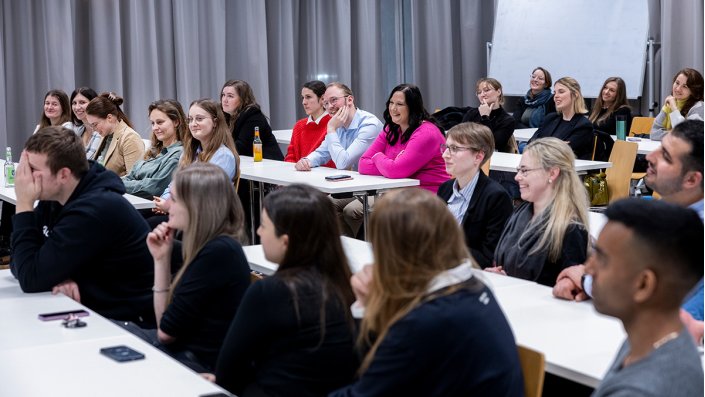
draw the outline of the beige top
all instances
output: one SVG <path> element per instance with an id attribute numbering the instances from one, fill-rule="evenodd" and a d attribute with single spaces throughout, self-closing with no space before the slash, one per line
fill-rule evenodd
<path id="1" fill-rule="evenodd" d="M 113 137 L 104 159 L 105 168 L 110 170 L 122 177 L 130 172 L 135 163 L 143 157 L 145 149 L 144 144 L 139 134 L 127 125 L 124 121 L 120 121 L 113 133 Z M 102 152 L 102 147 L 98 152 Z"/>

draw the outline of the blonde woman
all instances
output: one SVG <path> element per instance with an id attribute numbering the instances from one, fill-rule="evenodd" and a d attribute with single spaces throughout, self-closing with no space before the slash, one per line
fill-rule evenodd
<path id="1" fill-rule="evenodd" d="M 525 149 L 515 178 L 519 185 L 522 199 L 526 202 L 517 208 L 507 223 L 495 251 L 493 267 L 485 270 L 503 273 L 515 277 L 531 280 L 544 285 L 553 286 L 561 270 L 570 266 L 584 263 L 587 256 L 588 240 L 588 201 L 587 194 L 575 171 L 574 164 L 575 158 L 569 146 L 564 142 L 556 138 L 543 138 L 530 143 Z"/>
<path id="2" fill-rule="evenodd" d="M 581 91 L 579 83 L 571 77 L 563 77 L 554 83 L 554 99 L 557 113 L 548 114 L 529 142 L 545 137 L 554 137 L 567 142 L 578 159 L 590 159 L 593 151 L 593 126 L 585 115 L 588 112 Z"/>
<path id="3" fill-rule="evenodd" d="M 239 242 L 243 235 L 243 212 L 230 178 L 220 167 L 207 163 L 195 163 L 177 172 L 174 178 L 171 191 L 171 210 L 168 221 L 157 226 L 147 237 L 147 245 L 154 261 L 153 305 L 158 328 L 151 332 L 145 331 L 140 336 L 153 342 L 173 357 L 198 372 L 213 372 L 222 343 L 241 300 L 249 284 L 249 265 Z M 172 280 L 171 273 L 174 236 L 177 230 L 183 232 L 182 243 L 183 264 Z"/>
<path id="4" fill-rule="evenodd" d="M 370 234 L 375 261 L 374 265 L 366 267 L 352 278 L 353 290 L 357 298 L 354 309 L 364 307 L 359 343 L 369 348 L 359 369 L 360 377 L 355 383 L 332 393 L 328 396 L 433 396 L 464 395 L 523 396 L 523 382 L 512 332 L 492 293 L 476 275 L 475 267 L 455 219 L 447 209 L 445 203 L 425 189 L 403 189 L 385 194 L 377 203 L 370 222 Z M 400 239 L 399 230 L 405 231 Z"/>

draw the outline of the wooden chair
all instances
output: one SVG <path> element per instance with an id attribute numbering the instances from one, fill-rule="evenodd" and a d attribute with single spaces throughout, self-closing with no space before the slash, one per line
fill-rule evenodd
<path id="1" fill-rule="evenodd" d="M 629 136 L 633 136 L 636 134 L 650 134 L 651 129 L 653 125 L 655 118 L 653 117 L 633 117 L 629 133 Z"/>
<path id="2" fill-rule="evenodd" d="M 489 176 L 490 168 L 491 156 L 481 167 L 481 171 L 487 176 Z"/>
<path id="3" fill-rule="evenodd" d="M 517 345 L 520 363 L 524 380 L 524 389 L 525 397 L 541 397 L 543 389 L 545 370 L 545 358 L 543 353 L 534 350 L 523 346 Z"/>
<path id="4" fill-rule="evenodd" d="M 628 197 L 633 168 L 637 153 L 638 148 L 638 144 L 634 142 L 622 141 L 616 141 L 610 155 L 609 160 L 612 164 L 612 168 L 607 168 L 605 172 L 610 203 L 621 198 Z"/>

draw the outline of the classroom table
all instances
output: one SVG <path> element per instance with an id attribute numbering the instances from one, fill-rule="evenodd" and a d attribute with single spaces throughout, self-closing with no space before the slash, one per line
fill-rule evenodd
<path id="1" fill-rule="evenodd" d="M 296 171 L 294 163 L 265 159 L 260 162 L 254 162 L 251 156 L 240 156 L 240 177 L 249 181 L 250 185 L 250 197 L 252 228 L 252 236 L 255 236 L 256 226 L 254 220 L 254 202 L 253 198 L 254 182 L 258 182 L 261 208 L 264 192 L 263 187 L 264 183 L 283 186 L 298 183 L 308 184 L 322 192 L 329 194 L 344 193 L 349 193 L 363 202 L 363 226 L 365 233 L 368 222 L 369 211 L 368 204 L 368 196 L 373 195 L 385 190 L 419 185 L 419 180 L 407 178 L 392 179 L 381 176 L 363 175 L 355 171 L 341 170 L 325 167 L 316 167 L 309 171 Z M 325 176 L 337 175 L 350 175 L 353 179 L 333 182 L 325 180 Z"/>
<path id="2" fill-rule="evenodd" d="M 0 200 L 6 202 L 13 204 L 16 204 L 16 196 L 14 187 L 5 187 L 5 182 L 4 171 L 0 175 Z M 128 194 L 123 195 L 137 210 L 146 209 L 150 209 L 155 207 L 154 201 L 143 199 L 143 198 Z M 0 161 L 1 164 L 5 162 Z"/>
<path id="3" fill-rule="evenodd" d="M 650 139 L 646 138 L 631 137 L 627 137 L 626 141 L 632 142 L 636 142 L 638 146 L 637 152 L 638 154 L 647 155 L 655 150 L 660 147 L 661 143 L 660 141 L 654 141 Z M 617 135 L 612 135 L 613 140 L 617 140 Z"/>
<path id="4" fill-rule="evenodd" d="M 530 139 L 534 134 L 537 130 L 539 128 L 525 128 L 523 129 L 515 129 L 513 135 L 516 141 L 521 142 L 526 142 L 530 140 Z"/>
<path id="5" fill-rule="evenodd" d="M 0 317 L 3 325 L 0 340 L 0 395 L 17 396 L 161 396 L 200 396 L 213 393 L 229 396 L 227 392 L 171 358 L 162 352 L 89 309 L 61 294 L 53 295 L 49 292 L 24 294 L 9 270 L 0 270 Z M 62 327 L 61 320 L 41 321 L 37 318 L 38 313 L 83 309 L 90 312 L 89 316 L 80 318 L 88 325 L 81 328 L 69 329 Z M 123 363 L 118 363 L 98 353 L 102 347 L 126 345 L 144 354 L 146 359 Z"/>
<path id="6" fill-rule="evenodd" d="M 490 285 L 511 326 L 517 343 L 544 353 L 546 360 L 546 372 L 595 388 L 606 372 L 625 336 L 621 321 L 596 313 L 590 301 L 586 302 L 576 302 L 560 300 L 553 297 L 551 288 L 526 280 L 485 272 L 477 270 L 477 275 Z M 359 270 L 364 264 L 372 263 L 371 247 L 368 243 L 342 236 L 344 250 L 353 271 Z M 251 268 L 269 276 L 276 271 L 277 265 L 265 259 L 261 244 L 243 247 Z M 594 222 L 591 214 L 591 228 L 598 234 L 604 215 L 595 213 Z"/>
<path id="7" fill-rule="evenodd" d="M 494 152 L 490 160 L 490 170 L 502 171 L 516 173 L 518 167 L 521 160 L 521 155 L 519 154 L 499 152 Z M 612 167 L 612 163 L 609 162 L 599 161 L 581 160 L 575 159 L 575 169 L 578 174 L 583 174 L 590 171 Z"/>
<path id="8" fill-rule="evenodd" d="M 272 132 L 278 144 L 280 149 L 285 156 L 286 154 L 292 138 L 293 130 L 291 129 L 286 129 L 284 130 L 273 130 Z"/>
<path id="9" fill-rule="evenodd" d="M 370 244 L 364 241 L 345 236 L 341 236 L 341 242 L 352 273 L 359 271 L 365 264 L 372 264 L 373 258 Z M 266 260 L 262 245 L 243 246 L 243 248 L 251 269 L 268 276 L 274 274 L 278 267 L 278 264 Z"/>

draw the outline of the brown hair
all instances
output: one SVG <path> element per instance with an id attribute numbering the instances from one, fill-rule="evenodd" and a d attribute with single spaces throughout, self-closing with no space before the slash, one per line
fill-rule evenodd
<path id="1" fill-rule="evenodd" d="M 110 114 L 117 118 L 118 121 L 124 121 L 130 128 L 134 128 L 133 124 L 123 112 L 120 107 L 124 101 L 123 98 L 112 92 L 104 92 L 90 101 L 86 108 L 86 113 L 99 118 L 105 119 Z"/>
<path id="2" fill-rule="evenodd" d="M 148 115 L 151 115 L 151 112 L 156 109 L 166 114 L 169 119 L 174 123 L 175 129 L 176 140 L 181 141 L 188 133 L 189 135 L 188 127 L 182 107 L 179 102 L 175 100 L 168 99 L 166 100 L 158 100 L 150 104 L 148 110 Z M 156 158 L 161 152 L 163 148 L 163 142 L 159 141 L 154 133 L 152 133 L 150 138 L 151 144 L 150 149 L 145 152 L 144 159 Z"/>
<path id="3" fill-rule="evenodd" d="M 367 344 L 371 335 L 377 336 L 359 369 L 363 373 L 369 366 L 378 348 L 391 326 L 423 302 L 454 292 L 456 289 L 451 288 L 431 297 L 427 296 L 427 289 L 431 280 L 440 273 L 472 259 L 456 221 L 444 202 L 435 195 L 424 189 L 409 188 L 392 191 L 386 194 L 377 202 L 371 217 L 369 230 L 375 263 L 358 344 Z M 403 230 L 403 238 L 399 237 Z"/>
<path id="4" fill-rule="evenodd" d="M 27 140 L 24 149 L 29 152 L 47 155 L 47 164 L 53 176 L 62 168 L 68 168 L 75 178 L 80 179 L 88 171 L 89 167 L 82 141 L 74 132 L 66 128 L 59 126 L 49 126 L 40 129 Z"/>
<path id="5" fill-rule="evenodd" d="M 619 77 L 608 77 L 603 84 L 600 93 L 597 97 L 591 113 L 589 119 L 593 124 L 597 123 L 601 123 L 607 119 L 616 110 L 623 107 L 629 107 L 627 98 L 625 81 Z M 615 101 L 608 107 L 607 112 L 598 118 L 599 114 L 603 107 L 602 92 L 609 82 L 615 82 L 617 86 Z"/>
<path id="6" fill-rule="evenodd" d="M 494 89 L 500 91 L 500 95 L 498 101 L 499 105 L 502 105 L 504 102 L 504 98 L 502 90 L 502 85 L 498 80 L 488 77 L 480 78 L 476 83 L 476 93 L 480 94 L 479 93 L 481 86 L 485 84 L 488 85 Z"/>
<path id="7" fill-rule="evenodd" d="M 494 152 L 495 146 L 494 137 L 489 127 L 475 122 L 465 122 L 455 126 L 448 131 L 446 137 L 448 139 L 452 139 L 456 142 L 470 147 L 475 151 L 483 152 L 484 156 L 482 163 L 480 165 L 485 164 L 491 157 Z"/>
<path id="8" fill-rule="evenodd" d="M 260 107 L 256 100 L 254 93 L 251 87 L 247 82 L 240 80 L 228 80 L 221 89 L 221 95 L 224 88 L 227 87 L 233 87 L 240 99 L 240 106 L 236 109 L 234 114 L 225 113 L 225 118 L 229 127 L 232 128 L 239 115 L 249 108 L 253 108 L 260 109 Z"/>
<path id="9" fill-rule="evenodd" d="M 539 66 L 535 68 L 532 72 L 532 74 L 538 70 L 542 71 L 544 74 L 545 79 L 544 84 L 544 89 L 549 88 L 552 86 L 552 78 L 550 73 L 544 68 Z"/>
<path id="10" fill-rule="evenodd" d="M 703 101 L 703 76 L 697 70 L 690 68 L 685 68 L 676 73 L 673 79 L 674 84 L 679 75 L 683 74 L 686 78 L 686 84 L 692 93 L 680 111 L 683 117 L 686 117 L 693 105 L 699 101 Z"/>
<path id="11" fill-rule="evenodd" d="M 71 113 L 72 115 L 71 107 L 68 96 L 64 91 L 57 89 L 52 89 L 45 94 L 44 101 L 49 97 L 53 97 L 57 98 L 61 107 L 61 115 L 57 125 L 60 125 L 66 122 L 71 122 Z M 39 124 L 39 128 L 47 127 L 52 125 L 50 120 L 46 115 L 42 105 L 42 114 L 40 118 Z"/>

